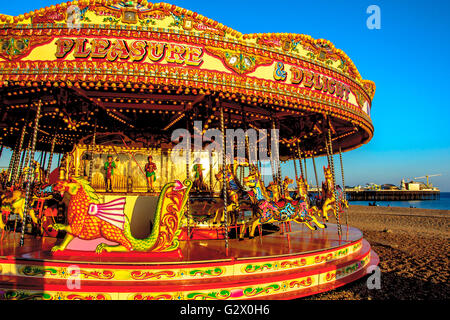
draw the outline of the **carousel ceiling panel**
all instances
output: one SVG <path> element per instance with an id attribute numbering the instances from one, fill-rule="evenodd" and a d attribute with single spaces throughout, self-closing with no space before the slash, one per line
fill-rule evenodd
<path id="1" fill-rule="evenodd" d="M 281 156 L 292 157 L 298 143 L 306 156 L 325 154 L 323 137 L 330 127 L 334 143 L 345 151 L 358 147 L 372 138 L 374 129 L 370 118 L 371 106 L 376 84 L 369 80 L 364 80 L 349 57 L 329 41 L 299 34 L 243 34 L 197 13 L 166 3 L 153 4 L 143 1 L 98 0 L 94 1 L 78 1 L 52 6 L 15 17 L 0 15 L 0 94 L 1 102 L 0 127 L 6 128 L 0 135 L 3 144 L 13 145 L 21 131 L 8 128 L 9 123 L 27 124 L 32 120 L 36 102 L 41 101 L 43 105 L 43 132 L 38 147 L 45 148 L 56 129 L 58 136 L 57 145 L 66 148 L 94 130 L 95 122 L 99 132 L 123 132 L 130 136 L 160 136 L 167 140 L 168 130 L 187 126 L 195 120 L 202 120 L 210 127 L 219 126 L 219 107 L 225 107 L 225 126 L 236 128 L 271 128 L 274 120 L 280 130 Z"/>

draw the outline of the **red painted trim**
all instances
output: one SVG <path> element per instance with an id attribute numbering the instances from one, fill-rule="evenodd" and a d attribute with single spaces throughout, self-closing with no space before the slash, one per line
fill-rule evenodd
<path id="1" fill-rule="evenodd" d="M 115 262 L 107 263 L 96 263 L 74 260 L 63 262 L 53 262 L 50 260 L 30 260 L 22 258 L 18 258 L 11 256 L 6 257 L 7 260 L 0 259 L 0 263 L 11 264 L 21 264 L 47 266 L 64 267 L 75 264 L 85 268 L 91 268 L 106 269 L 110 268 L 119 269 L 129 269 L 136 268 L 148 270 L 165 268 L 168 269 L 193 268 L 200 268 L 220 266 L 226 266 L 243 263 L 260 263 L 268 261 L 272 261 L 293 260 L 303 258 L 307 258 L 319 254 L 326 254 L 337 250 L 341 250 L 363 241 L 363 239 L 359 239 L 343 246 L 325 250 L 323 251 L 319 250 L 305 254 L 297 254 L 258 258 L 252 258 L 248 259 L 232 257 L 219 262 L 212 261 L 205 263 L 191 263 L 187 262 L 178 264 L 174 263 L 169 263 L 162 261 L 152 262 L 148 262 L 148 264 L 139 263 L 117 264 Z M 91 257 L 99 256 L 92 252 L 87 252 L 75 251 L 69 250 L 74 253 L 69 255 L 73 256 L 77 256 L 78 252 L 83 253 L 78 256 Z M 129 253 L 121 255 L 115 256 L 112 255 L 107 257 L 130 257 Z M 153 257 L 142 253 L 138 253 L 145 257 Z M 134 257 L 140 257 L 137 255 L 130 255 Z M 178 257 L 177 255 L 173 255 L 172 257 Z M 308 268 L 312 266 L 304 266 Z M 168 255 L 164 257 L 171 257 Z M 346 255 L 344 258 L 350 255 Z"/>
<path id="2" fill-rule="evenodd" d="M 250 277 L 254 279 L 247 281 L 241 279 L 249 278 L 249 275 L 244 275 L 228 277 L 235 280 L 229 281 L 220 281 L 190 285 L 188 283 L 196 280 L 186 280 L 174 281 L 181 282 L 168 285 L 158 285 L 158 281 L 153 282 L 150 286 L 142 281 L 134 281 L 131 285 L 129 281 L 117 281 L 116 286 L 92 285 L 82 285 L 79 290 L 71 290 L 71 292 L 164 292 L 191 291 L 198 290 L 213 289 L 230 288 L 228 287 L 258 285 L 273 282 L 278 282 L 313 275 L 329 272 L 352 264 L 365 258 L 371 251 L 370 244 L 364 239 L 362 254 L 361 252 L 354 258 L 344 263 L 338 264 L 334 264 L 335 261 L 328 262 L 325 266 L 311 266 L 308 271 L 302 270 L 299 272 L 293 272 L 282 275 L 278 273 L 268 273 L 263 276 Z M 44 279 L 39 279 L 43 282 L 41 284 L 37 283 L 39 290 L 60 291 L 67 291 L 66 280 L 54 280 L 50 282 L 63 282 L 63 285 L 50 284 Z M 19 283 L 8 283 L 16 288 L 20 288 L 23 286 Z M 346 278 L 344 277 L 333 282 Z M 274 274 L 278 274 L 275 276 L 269 276 Z M 212 281 L 218 279 L 208 279 Z M 30 291 L 34 288 L 28 288 Z"/>
<path id="3" fill-rule="evenodd" d="M 299 289 L 297 294 L 294 292 L 277 294 L 260 298 L 260 299 L 281 300 L 297 299 L 298 298 L 309 296 L 321 293 L 335 289 L 350 283 L 364 277 L 367 273 L 366 271 L 369 266 L 379 264 L 379 258 L 375 251 L 371 250 L 371 257 L 369 263 L 363 268 L 353 273 L 338 280 L 328 283 L 308 288 Z M 248 300 L 260 300 L 256 298 L 251 298 Z M 311 290 L 315 288 L 318 290 Z"/>
<path id="4" fill-rule="evenodd" d="M 52 253 L 53 257 L 65 257 L 69 256 L 88 257 L 104 257 L 127 258 L 131 257 L 136 258 L 162 258 L 175 257 L 179 258 L 183 257 L 181 250 L 179 249 L 173 251 L 167 252 L 138 252 L 134 251 L 126 252 L 103 252 L 99 254 L 95 252 L 89 251 L 72 250 L 68 250 L 60 251 Z"/>

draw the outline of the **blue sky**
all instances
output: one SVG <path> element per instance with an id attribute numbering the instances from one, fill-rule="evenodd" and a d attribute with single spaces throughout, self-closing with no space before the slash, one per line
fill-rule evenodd
<path id="1" fill-rule="evenodd" d="M 195 11 L 243 33 L 284 32 L 308 34 L 315 38 L 324 38 L 333 42 L 337 48 L 344 50 L 358 68 L 363 78 L 372 80 L 378 85 L 372 107 L 372 119 L 375 129 L 374 138 L 366 145 L 344 154 L 345 180 L 347 185 L 364 184 L 368 182 L 399 184 L 401 179 L 439 173 L 443 175 L 431 178 L 431 182 L 443 191 L 450 191 L 450 132 L 449 123 L 450 109 L 448 98 L 450 83 L 449 79 L 450 25 L 450 1 L 424 1 L 402 0 L 380 1 L 351 0 L 341 1 L 324 0 L 318 1 L 294 1 L 280 0 L 276 1 L 234 0 L 216 2 L 212 1 L 174 1 L 167 2 Z M 23 0 L 19 2 L 0 1 L 0 13 L 16 15 L 61 2 L 44 0 L 36 1 Z M 369 16 L 365 10 L 371 5 L 378 5 L 381 11 L 381 30 L 369 30 L 365 22 Z M 282 165 L 282 175 L 293 175 L 293 165 Z M 309 179 L 313 176 L 311 163 L 308 161 Z M 0 160 L 0 166 L 5 166 L 7 153 Z M 318 159 L 318 165 L 324 164 L 324 159 Z M 320 171 L 319 180 L 323 176 Z"/>

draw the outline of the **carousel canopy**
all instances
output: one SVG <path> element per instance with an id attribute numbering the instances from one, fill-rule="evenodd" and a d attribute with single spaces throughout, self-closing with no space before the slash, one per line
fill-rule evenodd
<path id="1" fill-rule="evenodd" d="M 38 103 L 42 106 L 37 143 L 37 149 L 49 151 L 54 134 L 56 137 L 55 152 L 65 152 L 94 132 L 105 133 L 120 133 L 149 147 L 170 147 L 171 132 L 177 128 L 192 127 L 194 120 L 202 121 L 204 129 L 220 127 L 220 108 L 224 107 L 226 128 L 272 128 L 273 123 L 280 131 L 280 154 L 282 159 L 296 157 L 297 144 L 305 156 L 326 154 L 325 133 L 331 128 L 333 144 L 347 151 L 368 142 L 373 137 L 373 127 L 370 117 L 371 103 L 376 87 L 372 81 L 364 80 L 349 57 L 326 39 L 314 39 L 307 35 L 282 33 L 254 34 L 243 34 L 197 13 L 166 3 L 151 4 L 146 1 L 91 0 L 70 2 L 33 11 L 16 17 L 0 15 L 0 144 L 13 148 L 17 146 L 23 126 L 27 127 L 24 146 L 29 142 Z"/>

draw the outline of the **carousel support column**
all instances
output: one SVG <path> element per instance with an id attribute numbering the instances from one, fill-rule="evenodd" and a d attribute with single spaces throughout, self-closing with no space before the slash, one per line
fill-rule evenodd
<path id="1" fill-rule="evenodd" d="M 304 161 L 304 165 L 305 179 L 306 183 L 308 181 L 307 168 L 307 160 L 306 155 L 305 153 L 305 158 L 303 159 Z"/>
<path id="2" fill-rule="evenodd" d="M 18 176 L 16 177 L 20 179 L 22 171 L 24 163 L 25 158 L 29 150 L 29 147 L 27 147 L 27 148 L 23 150 L 22 155 L 21 161 L 16 175 Z"/>
<path id="3" fill-rule="evenodd" d="M 247 162 L 250 167 L 250 162 L 251 156 L 250 158 L 249 141 L 249 137 L 247 133 L 248 126 L 246 120 L 244 106 L 241 107 L 242 118 L 242 122 L 244 126 L 244 131 L 246 132 L 245 137 L 244 156 L 244 162 L 247 158 Z M 244 185 L 244 167 L 240 165 L 239 169 L 240 167 L 239 181 L 242 186 Z"/>
<path id="4" fill-rule="evenodd" d="M 301 152 L 300 147 L 298 141 L 297 143 L 297 147 L 298 157 L 299 165 L 301 173 L 301 174 L 302 179 L 306 178 L 305 177 L 303 169 L 302 160 Z M 294 160 L 295 162 L 295 159 Z"/>
<path id="5" fill-rule="evenodd" d="M 43 164 L 43 159 L 44 153 L 42 150 L 40 153 L 39 164 L 41 168 Z"/>
<path id="6" fill-rule="evenodd" d="M 18 140 L 14 148 L 11 148 L 12 152 L 8 168 L 7 173 L 6 179 L 8 183 L 10 183 L 13 177 L 13 170 L 17 155 L 18 155 L 18 146 L 20 141 Z"/>
<path id="7" fill-rule="evenodd" d="M 22 160 L 22 162 L 19 169 L 19 176 L 21 175 L 24 167 L 26 167 L 29 159 L 29 154 L 31 146 L 31 138 L 30 136 L 26 150 L 25 156 Z"/>
<path id="8" fill-rule="evenodd" d="M 243 167 L 240 167 L 240 180 L 239 180 L 242 186 L 244 183 L 244 171 Z"/>
<path id="9" fill-rule="evenodd" d="M 188 195 L 188 198 L 186 204 L 187 227 L 187 240 L 190 240 L 191 236 L 190 221 L 191 216 L 190 213 L 190 195 Z M 187 179 L 190 179 L 190 167 L 191 147 L 189 142 L 188 146 L 189 146 L 188 150 L 186 150 L 186 175 Z M 186 115 L 186 128 L 189 133 L 189 117 L 190 116 Z"/>
<path id="10" fill-rule="evenodd" d="M 212 196 L 214 191 L 213 190 L 213 158 L 212 151 L 211 151 L 208 153 L 209 157 L 209 176 L 210 180 L 209 183 L 209 187 L 211 195 Z"/>
<path id="11" fill-rule="evenodd" d="M 161 167 L 160 171 L 162 172 L 163 164 L 163 150 L 161 145 L 160 147 L 160 169 Z M 165 181 L 163 180 L 163 176 L 160 172 L 160 189 L 161 191 L 163 187 L 165 183 L 164 183 Z M 167 176 L 166 177 L 167 179 Z"/>
<path id="12" fill-rule="evenodd" d="M 169 166 L 170 162 L 169 161 L 170 156 L 170 152 L 168 149 L 166 152 L 167 159 L 166 162 L 165 170 L 166 168 L 166 177 L 167 181 L 171 181 L 171 177 L 169 177 Z M 162 171 L 162 168 L 161 169 Z"/>
<path id="13" fill-rule="evenodd" d="M 23 169 L 27 167 L 29 172 L 31 169 L 32 161 L 30 161 L 31 150 L 32 142 L 32 137 L 30 137 L 27 149 L 27 151 L 24 163 L 20 173 L 22 174 L 23 173 Z M 25 175 L 23 178 L 26 179 Z M 33 158 L 32 159 L 33 161 Z M 23 184 L 23 181 L 22 182 Z"/>
<path id="14" fill-rule="evenodd" d="M 27 223 L 29 206 L 30 191 L 31 187 L 30 178 L 32 172 L 31 165 L 27 173 L 26 182 L 27 183 L 26 188 L 25 200 L 24 207 L 22 227 L 21 234 L 20 242 L 20 246 L 24 246 L 24 240 L 25 228 Z M 37 107 L 36 115 L 34 124 L 31 149 L 30 154 L 31 159 L 34 159 L 36 145 L 37 135 L 38 128 L 42 102 L 39 100 Z"/>
<path id="15" fill-rule="evenodd" d="M 340 221 L 340 216 L 338 210 L 338 205 L 337 201 L 338 201 L 336 186 L 335 175 L 334 165 L 333 154 L 333 150 L 331 133 L 331 129 L 328 129 L 328 141 L 329 139 L 328 146 L 328 150 L 331 167 L 332 180 L 333 184 L 333 189 L 334 195 L 336 200 L 335 201 L 334 208 L 336 213 L 336 217 L 338 229 L 338 233 L 340 239 L 341 238 L 342 232 Z"/>
<path id="16" fill-rule="evenodd" d="M 346 202 L 347 199 L 345 187 L 344 172 L 343 162 L 342 155 L 342 151 L 340 146 L 339 148 L 340 163 L 341 169 L 342 182 L 343 194 L 343 198 Z M 344 208 L 346 220 L 347 236 L 348 234 L 348 209 L 347 211 L 345 207 Z"/>
<path id="17" fill-rule="evenodd" d="M 325 143 L 327 154 L 327 162 L 329 167 L 331 168 L 331 162 L 330 153 L 330 149 L 328 141 L 328 137 L 326 133 L 324 135 Z"/>
<path id="18" fill-rule="evenodd" d="M 42 151 L 40 152 L 39 161 L 38 162 L 41 167 L 42 164 L 42 160 L 43 152 Z"/>
<path id="19" fill-rule="evenodd" d="M 9 182 L 11 180 L 10 178 L 12 171 L 12 169 L 14 161 L 16 155 L 16 151 L 15 147 L 14 150 L 12 147 L 12 153 L 9 164 L 7 171 L 6 180 L 5 182 Z"/>
<path id="20" fill-rule="evenodd" d="M 43 160 L 41 166 L 42 167 L 44 167 L 47 159 L 47 153 L 49 153 L 45 151 L 44 153 Z"/>
<path id="21" fill-rule="evenodd" d="M 56 141 L 56 133 L 55 133 L 52 139 L 51 148 L 48 162 L 47 167 L 45 179 L 45 181 L 48 181 L 50 173 L 52 163 L 54 152 L 55 145 Z"/>
<path id="22" fill-rule="evenodd" d="M 91 146 L 91 157 L 89 165 L 89 176 L 88 178 L 89 184 L 93 185 L 92 184 L 93 168 L 94 158 L 94 154 L 96 139 L 97 121 L 97 119 L 95 119 L 94 127 L 94 131 Z"/>
<path id="23" fill-rule="evenodd" d="M 226 164 L 226 138 L 225 134 L 224 115 L 224 108 L 222 104 L 221 104 L 219 99 L 220 109 L 220 123 L 223 141 L 222 142 L 222 178 L 223 186 L 222 191 L 223 189 L 224 210 L 223 215 L 224 213 L 225 225 L 225 245 L 226 255 L 228 256 L 229 245 L 228 242 L 228 225 L 227 202 L 227 189 L 226 172 L 225 168 Z"/>
<path id="24" fill-rule="evenodd" d="M 269 152 L 269 156 L 272 174 L 272 178 L 275 183 L 276 180 L 276 176 L 274 166 L 273 164 L 272 149 L 270 145 L 270 143 L 268 147 Z"/>
<path id="25" fill-rule="evenodd" d="M 295 158 L 295 156 L 293 160 L 295 173 L 295 178 L 297 189 L 297 193 L 296 197 L 299 197 L 300 195 L 300 187 L 298 181 L 298 173 L 297 166 Z"/>
<path id="26" fill-rule="evenodd" d="M 17 178 L 18 172 L 18 168 L 20 160 L 20 156 L 22 151 L 23 141 L 24 143 L 24 138 L 26 133 L 26 129 L 27 125 L 23 125 L 25 126 L 22 129 L 22 130 L 19 142 L 17 149 L 16 157 L 15 157 L 13 166 L 12 171 L 12 178 L 11 176 L 12 185 L 14 185 Z"/>
<path id="27" fill-rule="evenodd" d="M 295 175 L 296 181 L 298 178 L 298 172 L 297 165 L 294 157 L 293 161 L 294 165 Z"/>
<path id="28" fill-rule="evenodd" d="M 276 166 L 277 171 L 277 175 L 278 179 L 277 181 L 278 187 L 280 191 L 280 194 L 284 194 L 284 190 L 282 188 L 282 184 L 281 169 L 281 165 L 279 157 L 279 152 L 278 148 L 276 148 L 275 153 L 275 159 L 277 167 Z M 278 133 L 278 132 L 276 129 L 276 124 L 274 118 L 272 121 L 272 128 L 275 135 L 275 140 L 278 145 L 279 138 Z"/>
<path id="29" fill-rule="evenodd" d="M 315 162 L 315 158 L 313 154 L 312 156 L 312 160 L 314 172 L 316 184 L 316 188 L 317 194 L 318 199 L 322 199 L 322 191 L 323 190 L 319 189 L 319 185 L 317 171 Z M 322 216 L 322 223 L 325 223 L 323 215 Z M 317 201 L 316 204 L 315 202 L 316 206 L 317 206 Z"/>
<path id="30" fill-rule="evenodd" d="M 321 192 L 319 188 L 319 185 L 317 172 L 316 168 L 315 159 L 314 155 L 312 155 L 312 160 L 314 172 L 315 175 L 316 185 L 318 196 L 321 196 Z"/>

